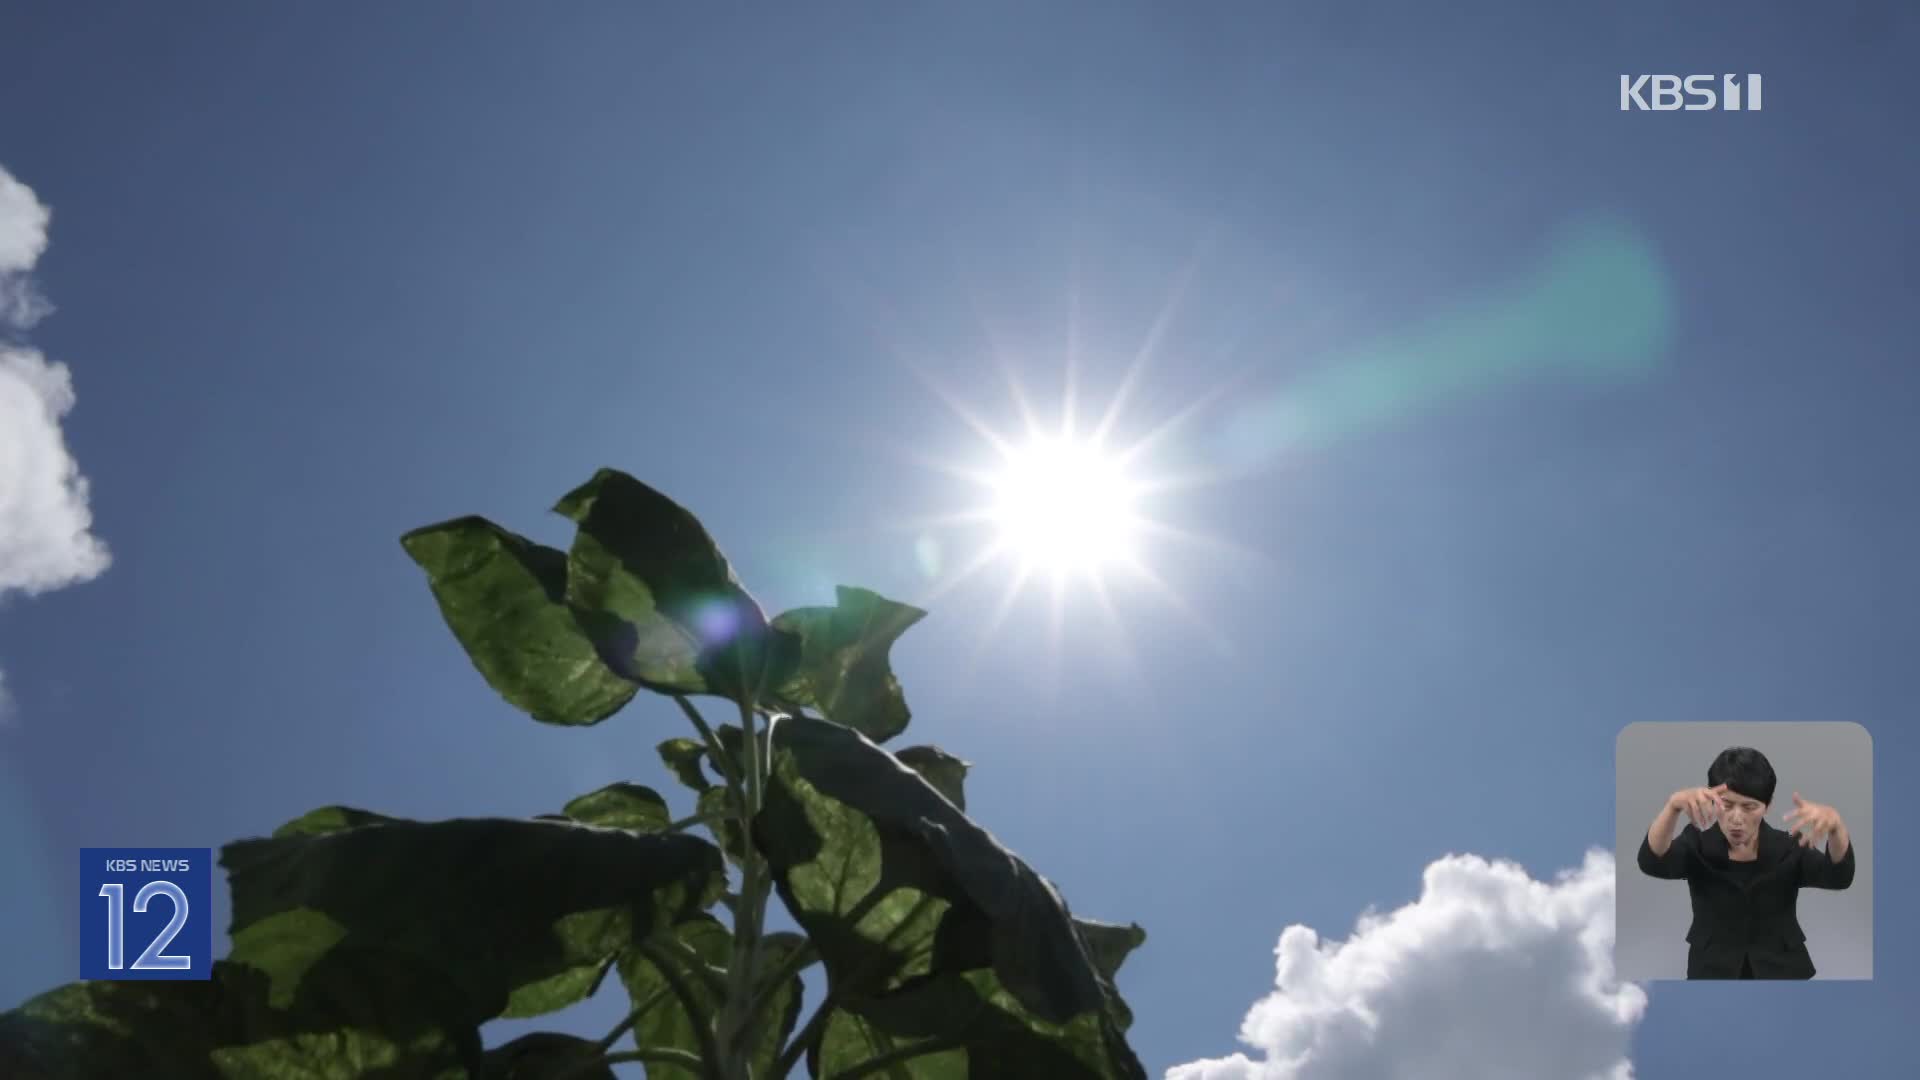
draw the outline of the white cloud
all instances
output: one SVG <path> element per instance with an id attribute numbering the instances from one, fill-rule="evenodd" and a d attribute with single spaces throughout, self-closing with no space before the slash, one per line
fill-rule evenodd
<path id="1" fill-rule="evenodd" d="M 51 311 L 51 306 L 37 293 L 28 275 L 46 247 L 50 213 L 29 188 L 0 167 L 0 325 L 25 329 Z"/>
<path id="2" fill-rule="evenodd" d="M 92 534 L 87 482 L 67 447 L 62 421 L 76 404 L 71 375 L 66 365 L 47 361 L 39 351 L 0 339 L 0 602 L 14 591 L 32 595 L 88 581 L 105 571 L 111 560 L 106 546 Z M 22 332 L 52 309 L 36 292 L 30 274 L 46 247 L 50 212 L 28 187 L 0 167 L 0 334 Z M 0 719 L 12 708 L 0 682 Z"/>
<path id="3" fill-rule="evenodd" d="M 1255 1003 L 1242 1024 L 1240 1040 L 1258 1052 L 1177 1065 L 1165 1074 L 1173 1080 L 1631 1080 L 1630 1037 L 1647 1004 L 1645 990 L 1616 980 L 1612 960 L 1614 929 L 1614 868 L 1611 854 L 1593 849 L 1580 866 L 1546 882 L 1533 880 L 1519 865 L 1467 855 L 1445 857 L 1426 867 L 1419 899 L 1387 915 L 1365 912 L 1345 942 L 1323 942 L 1309 926 L 1289 925 L 1278 940 L 1276 991 Z"/>

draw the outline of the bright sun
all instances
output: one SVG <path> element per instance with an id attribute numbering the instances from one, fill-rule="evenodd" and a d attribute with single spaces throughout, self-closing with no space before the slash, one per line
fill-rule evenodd
<path id="1" fill-rule="evenodd" d="M 1136 560 L 1141 524 L 1135 508 L 1140 485 L 1130 478 L 1119 455 L 1105 453 L 1096 442 L 1059 437 L 1035 437 L 1025 445 L 1003 449 L 1004 465 L 989 483 L 994 496 L 989 516 L 999 530 L 998 545 L 1022 563 L 1023 571 L 1046 571 L 1055 577 L 1095 573 Z"/>

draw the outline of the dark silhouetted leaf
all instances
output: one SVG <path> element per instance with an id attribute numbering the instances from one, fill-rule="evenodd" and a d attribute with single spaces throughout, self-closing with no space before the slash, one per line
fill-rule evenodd
<path id="1" fill-rule="evenodd" d="M 617 470 L 604 469 L 558 502 L 553 510 L 576 523 L 578 531 L 567 560 L 566 595 L 608 666 L 626 678 L 667 694 L 715 694 L 736 699 L 758 688 L 764 677 L 777 684 L 797 651 L 791 639 L 772 634 L 760 607 L 740 584 L 728 562 L 697 517 L 666 496 Z M 778 657 L 777 670 L 767 670 L 770 659 Z"/>
<path id="2" fill-rule="evenodd" d="M 1145 943 L 1148 934 L 1137 924 L 1120 925 L 1075 917 L 1073 922 L 1087 948 L 1088 954 L 1099 973 L 1109 980 L 1113 980 L 1129 954 Z"/>
<path id="3" fill-rule="evenodd" d="M 666 740 L 659 744 L 658 751 L 662 761 L 683 785 L 696 792 L 703 792 L 714 785 L 703 771 L 702 762 L 706 754 L 705 744 L 697 740 L 684 737 L 678 737 Z"/>
<path id="4" fill-rule="evenodd" d="M 720 853 L 704 840 L 684 834 L 654 835 L 540 821 L 463 819 L 432 823 L 400 821 L 321 834 L 234 842 L 221 851 L 233 895 L 233 958 L 269 972 L 279 985 L 294 986 L 335 948 L 374 943 L 402 953 L 450 980 L 464 994 L 463 1018 L 476 1025 L 509 1010 L 525 1016 L 571 1004 L 592 986 L 589 974 L 636 939 L 711 906 L 725 885 Z"/>
<path id="5" fill-rule="evenodd" d="M 905 729 L 911 717 L 901 687 L 890 666 L 889 653 L 892 644 L 927 613 L 861 588 L 840 586 L 835 607 L 808 607 L 786 611 L 773 620 L 774 629 L 792 632 L 800 642 L 798 664 L 790 678 L 778 685 L 774 698 L 786 708 L 815 708 L 827 719 L 853 728 L 881 743 Z"/>
<path id="6" fill-rule="evenodd" d="M 273 979 L 268 973 L 231 961 L 217 961 L 208 981 L 79 982 L 61 986 L 0 1017 L 0 1075 L 12 1080 L 70 1080 L 156 1078 L 171 1080 L 234 1080 L 238 1078 L 338 1078 L 342 1080 L 466 1080 L 481 1058 L 478 1029 L 457 1018 L 463 998 L 444 978 L 412 964 L 408 958 L 380 950 L 336 948 L 313 964 L 295 987 Z"/>
<path id="7" fill-rule="evenodd" d="M 964 781 L 972 764 L 933 746 L 913 746 L 894 752 L 897 758 L 917 773 L 958 808 L 965 810 Z"/>
<path id="8" fill-rule="evenodd" d="M 872 1055 L 859 1042 L 951 1041 L 950 1060 L 964 1065 L 964 1076 L 1145 1079 L 1144 1069 L 1125 1042 L 1120 1012 L 1062 900 L 1053 887 L 898 760 L 849 727 L 795 716 L 774 727 L 774 766 L 765 808 L 754 823 L 755 843 L 768 860 L 783 901 L 817 946 L 843 1013 L 834 1040 L 823 1039 L 819 1063 L 830 1075 Z M 913 1077 L 942 1074 L 938 1058 L 914 1065 Z"/>
<path id="9" fill-rule="evenodd" d="M 652 788 L 628 782 L 616 782 L 593 792 L 573 799 L 564 806 L 565 815 L 585 824 L 644 832 L 662 832 L 673 822 L 665 798 Z"/>
<path id="10" fill-rule="evenodd" d="M 603 1056 L 593 1040 L 562 1033 L 534 1032 L 486 1052 L 479 1080 L 618 1080 L 610 1066 L 586 1067 Z"/>
<path id="11" fill-rule="evenodd" d="M 1145 943 L 1148 934 L 1137 924 L 1120 925 L 1075 918 L 1074 925 L 1087 949 L 1089 957 L 1100 976 L 1114 1008 L 1117 1022 L 1123 1030 L 1129 1029 L 1133 1020 L 1131 1009 L 1119 994 L 1114 984 L 1118 971 L 1130 953 Z"/>
<path id="12" fill-rule="evenodd" d="M 403 547 L 426 574 L 445 621 L 486 681 L 508 701 L 543 723 L 593 725 L 618 711 L 636 694 L 635 684 L 610 670 L 566 603 L 567 556 L 510 532 L 481 517 L 469 516 L 415 530 L 402 537 Z"/>

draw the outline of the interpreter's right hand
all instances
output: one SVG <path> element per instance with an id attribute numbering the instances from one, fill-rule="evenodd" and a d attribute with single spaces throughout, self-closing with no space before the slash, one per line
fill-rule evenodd
<path id="1" fill-rule="evenodd" d="M 1674 793 L 1668 800 L 1668 808 L 1686 813 L 1698 830 L 1704 831 L 1716 820 L 1721 798 L 1728 786 L 1724 783 L 1711 787 L 1699 787 L 1683 789 Z"/>

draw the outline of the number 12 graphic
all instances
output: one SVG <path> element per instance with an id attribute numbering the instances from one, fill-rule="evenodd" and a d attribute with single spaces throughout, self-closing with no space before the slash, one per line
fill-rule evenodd
<path id="1" fill-rule="evenodd" d="M 171 881 L 157 880 L 146 883 L 133 898 L 133 911 L 144 914 L 155 895 L 168 899 L 173 904 L 173 915 L 161 931 L 133 962 L 132 969 L 136 971 L 175 971 L 190 970 L 191 957 L 161 953 L 186 926 L 189 915 L 188 898 L 182 889 Z M 125 884 L 117 882 L 101 884 L 99 895 L 108 899 L 107 944 L 107 967 L 113 971 L 125 970 Z"/>

